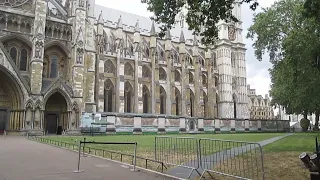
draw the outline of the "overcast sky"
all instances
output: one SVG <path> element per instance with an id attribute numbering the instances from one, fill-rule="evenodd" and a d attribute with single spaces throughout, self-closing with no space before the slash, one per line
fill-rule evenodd
<path id="1" fill-rule="evenodd" d="M 260 62 L 256 59 L 254 55 L 254 51 L 252 47 L 253 42 L 249 39 L 243 38 L 246 45 L 247 50 L 246 54 L 247 70 L 247 77 L 248 81 L 247 82 L 252 88 L 256 89 L 257 94 L 264 95 L 268 93 L 270 85 L 270 79 L 268 69 L 272 66 L 269 62 L 268 56 L 264 56 L 265 58 Z M 112 1 L 100 0 L 96 0 L 96 4 L 102 5 L 108 7 L 120 10 L 139 15 L 144 16 L 149 16 L 153 15 L 149 12 L 148 13 L 146 6 L 140 2 L 142 0 L 120 0 Z M 244 4 L 242 7 L 243 30 L 243 36 L 245 36 L 247 32 L 248 27 L 252 24 L 253 12 L 249 8 L 248 4 Z M 258 0 L 261 7 L 268 7 L 273 4 L 275 0 Z"/>

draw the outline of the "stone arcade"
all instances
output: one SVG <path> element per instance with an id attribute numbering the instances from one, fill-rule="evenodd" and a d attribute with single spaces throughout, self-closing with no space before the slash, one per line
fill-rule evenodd
<path id="1" fill-rule="evenodd" d="M 179 15 L 176 27 L 166 33 L 164 40 L 155 37 L 159 27 L 148 18 L 135 15 L 96 5 L 94 0 L 15 0 L 5 1 L 1 0 L 0 5 L 0 129 L 12 132 L 22 132 L 26 131 L 56 133 L 60 131 L 75 133 L 79 131 L 80 121 L 83 112 L 92 113 L 92 112 L 133 113 L 132 117 L 127 120 L 133 126 L 139 126 L 137 114 L 149 114 L 158 118 L 156 125 L 161 129 L 165 129 L 168 116 L 175 117 L 180 124 L 197 124 L 199 130 L 203 129 L 203 119 L 249 119 L 246 77 L 245 44 L 243 44 L 241 23 L 229 24 L 222 22 L 218 23 L 220 40 L 215 47 L 206 48 L 199 43 L 199 37 L 194 36 L 186 27 L 183 14 Z M 241 20 L 241 6 L 235 3 L 234 14 Z M 189 117 L 194 117 L 195 121 L 185 122 Z M 114 117 L 114 121 L 122 120 Z"/>

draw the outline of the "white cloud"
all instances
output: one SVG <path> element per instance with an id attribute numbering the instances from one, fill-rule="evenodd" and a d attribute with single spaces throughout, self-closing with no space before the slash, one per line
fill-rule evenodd
<path id="1" fill-rule="evenodd" d="M 111 1 L 101 0 L 96 0 L 95 3 L 107 7 L 120 10 L 123 11 L 135 14 L 142 16 L 146 16 L 148 17 L 152 16 L 152 13 L 147 11 L 147 5 L 142 3 L 141 4 L 141 0 L 115 0 Z"/>
<path id="2" fill-rule="evenodd" d="M 252 41 L 248 39 L 244 39 L 244 43 L 246 44 L 247 52 L 246 51 L 247 69 L 247 82 L 252 88 L 256 89 L 257 94 L 265 95 L 269 93 L 270 79 L 268 69 L 271 66 L 266 57 L 262 62 L 259 62 L 254 58 L 254 51 L 252 47 Z M 147 6 L 141 3 L 141 0 L 122 0 L 112 1 L 100 0 L 96 0 L 96 4 L 97 4 L 127 12 L 143 16 L 148 16 L 149 18 L 153 14 L 147 11 Z M 243 36 L 245 36 L 247 32 L 247 29 L 252 23 L 253 14 L 254 12 L 250 10 L 248 5 L 244 4 L 242 8 L 243 28 Z M 258 0 L 260 7 L 268 7 L 273 4 L 275 0 Z"/>

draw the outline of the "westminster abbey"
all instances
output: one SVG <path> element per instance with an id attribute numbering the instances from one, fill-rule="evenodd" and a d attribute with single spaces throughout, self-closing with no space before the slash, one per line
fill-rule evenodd
<path id="1" fill-rule="evenodd" d="M 200 42 L 200 37 L 194 36 L 185 23 L 183 11 L 177 18 L 177 23 L 175 27 L 166 33 L 165 37 L 161 39 L 157 37 L 158 25 L 148 18 L 97 5 L 94 0 L 0 0 L 0 129 L 14 132 L 37 131 L 45 131 L 49 133 L 56 133 L 57 127 L 67 132 L 74 132 L 79 129 L 82 113 L 97 113 L 102 112 L 140 114 L 156 114 L 188 117 L 249 119 L 249 114 L 246 75 L 245 45 L 242 38 L 242 23 L 228 24 L 222 21 L 218 23 L 220 39 L 214 47 L 205 47 Z M 233 12 L 241 20 L 241 5 L 236 3 Z"/>

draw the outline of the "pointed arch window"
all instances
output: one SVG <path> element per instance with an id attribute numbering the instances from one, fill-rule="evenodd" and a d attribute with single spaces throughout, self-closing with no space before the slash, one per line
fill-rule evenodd
<path id="1" fill-rule="evenodd" d="M 166 108 L 165 110 L 166 106 L 166 93 L 163 87 L 161 85 L 160 87 L 160 114 L 165 114 L 166 112 Z"/>
<path id="2" fill-rule="evenodd" d="M 16 64 L 17 58 L 17 49 L 14 47 L 13 46 L 10 50 L 10 55 L 15 64 Z"/>
<path id="3" fill-rule="evenodd" d="M 160 80 L 164 80 L 164 82 L 167 78 L 167 75 L 165 70 L 161 67 L 159 69 L 159 78 Z"/>
<path id="4" fill-rule="evenodd" d="M 50 78 L 56 78 L 57 76 L 57 69 L 58 57 L 55 55 L 54 54 L 51 58 L 50 63 Z"/>
<path id="5" fill-rule="evenodd" d="M 144 85 L 143 88 L 143 113 L 149 113 L 150 108 L 149 107 L 149 96 L 150 98 L 149 94 L 149 91 L 147 87 L 147 86 Z"/>
<path id="6" fill-rule="evenodd" d="M 26 71 L 27 69 L 27 62 L 28 54 L 26 49 L 22 49 L 20 55 L 20 70 L 22 71 Z"/>

